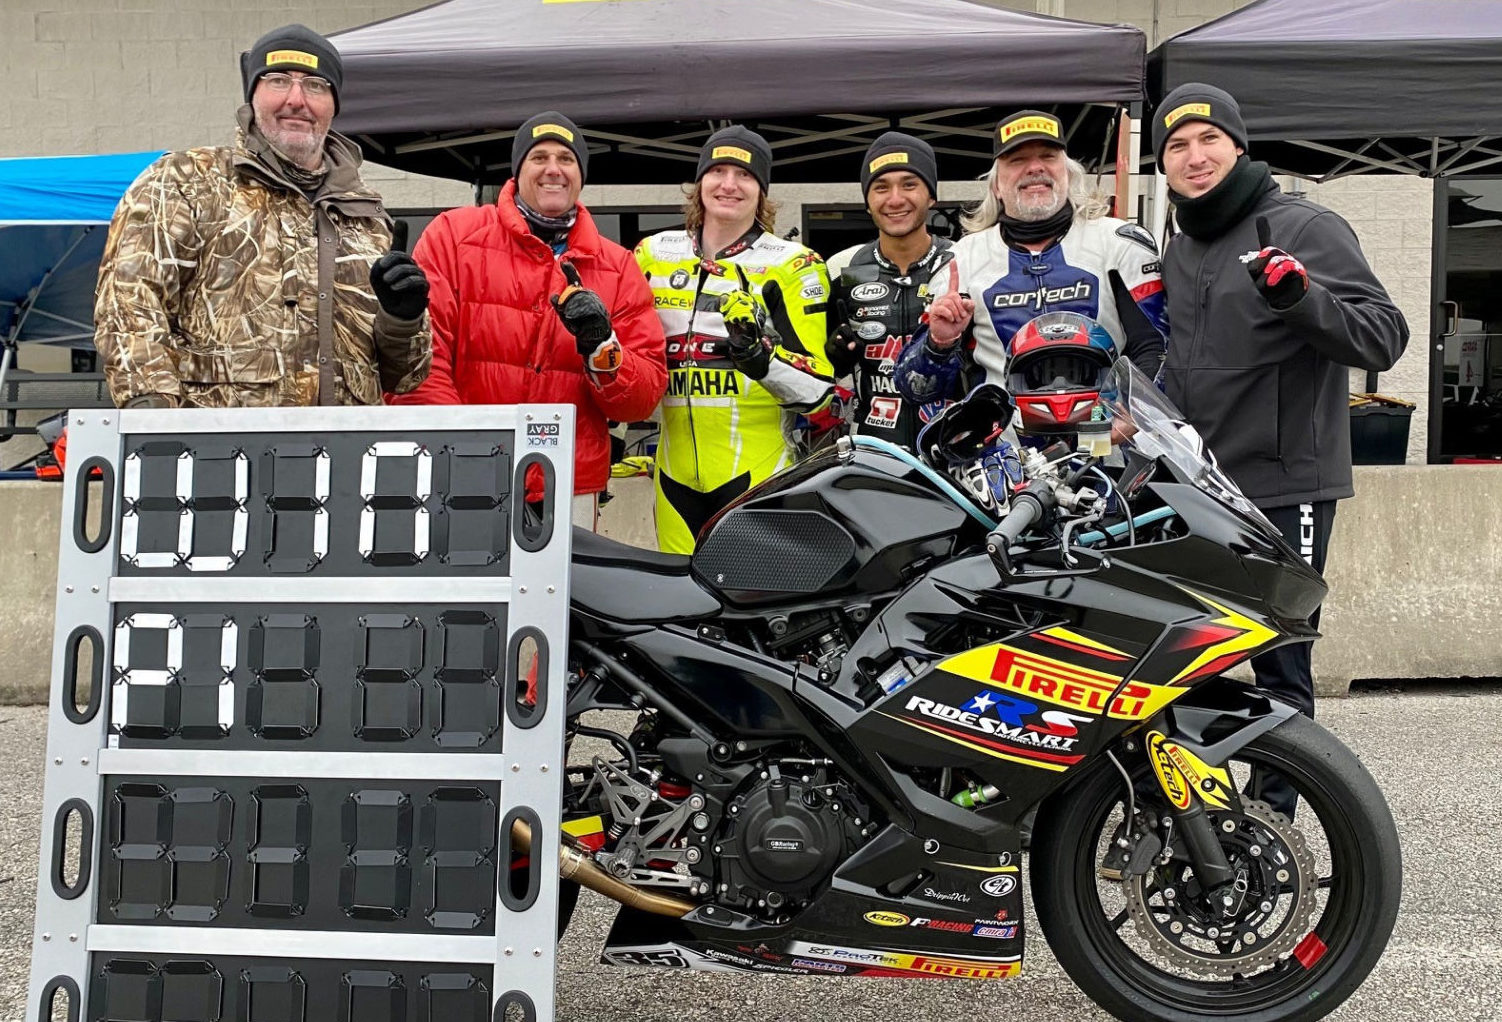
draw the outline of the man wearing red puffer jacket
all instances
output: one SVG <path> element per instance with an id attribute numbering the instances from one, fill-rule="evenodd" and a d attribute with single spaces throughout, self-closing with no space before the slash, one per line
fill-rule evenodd
<path id="1" fill-rule="evenodd" d="M 550 110 L 531 118 L 517 131 L 512 150 L 513 176 L 493 206 L 457 208 L 439 215 L 423 233 L 413 255 L 430 281 L 429 313 L 433 338 L 433 364 L 426 381 L 413 393 L 388 397 L 395 404 L 473 404 L 570 403 L 577 408 L 574 521 L 590 529 L 594 526 L 597 496 L 610 478 L 610 445 L 606 420 L 633 421 L 648 417 L 666 388 L 665 340 L 649 287 L 630 252 L 599 234 L 589 212 L 577 202 L 587 172 L 588 150 L 578 126 L 561 114 Z"/>

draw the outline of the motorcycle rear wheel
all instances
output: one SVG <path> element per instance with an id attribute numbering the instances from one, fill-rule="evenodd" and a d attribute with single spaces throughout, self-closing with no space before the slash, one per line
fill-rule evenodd
<path id="1" fill-rule="evenodd" d="M 1145 917 L 1116 907 L 1129 902 L 1122 883 L 1100 875 L 1101 853 L 1112 846 L 1124 815 L 1125 781 L 1119 772 L 1107 762 L 1040 812 L 1031 859 L 1034 902 L 1048 943 L 1067 973 L 1089 998 L 1123 1022 L 1312 1022 L 1327 1015 L 1354 992 L 1374 968 L 1394 928 L 1401 892 L 1401 851 L 1394 821 L 1381 791 L 1355 755 L 1311 719 L 1295 716 L 1236 752 L 1228 765 L 1240 788 L 1254 768 L 1274 769 L 1296 789 L 1302 801 L 1294 822 L 1279 825 L 1299 832 L 1318 853 L 1317 883 L 1308 932 L 1294 951 L 1246 972 L 1205 979 L 1205 969 L 1174 970 L 1187 956 L 1173 960 L 1170 937 L 1155 944 L 1142 929 L 1152 927 L 1155 912 L 1166 922 L 1178 907 L 1160 896 Z M 1163 806 L 1140 751 L 1127 754 L 1139 805 L 1162 812 Z"/>

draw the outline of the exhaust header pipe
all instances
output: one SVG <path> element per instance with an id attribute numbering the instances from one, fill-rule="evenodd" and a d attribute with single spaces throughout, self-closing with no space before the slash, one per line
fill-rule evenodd
<path id="1" fill-rule="evenodd" d="M 677 918 L 686 915 L 697 907 L 695 903 L 665 895 L 645 892 L 608 874 L 593 859 L 589 852 L 576 844 L 569 835 L 560 834 L 559 869 L 561 878 L 575 881 L 583 886 L 634 909 Z M 517 848 L 530 854 L 532 850 L 532 834 L 528 823 L 518 819 L 513 822 L 512 841 Z"/>

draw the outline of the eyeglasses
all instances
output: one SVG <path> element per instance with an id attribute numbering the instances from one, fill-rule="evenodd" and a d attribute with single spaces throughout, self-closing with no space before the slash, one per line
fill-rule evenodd
<path id="1" fill-rule="evenodd" d="M 294 83 L 299 84 L 305 96 L 319 98 L 330 95 L 332 91 L 332 84 L 324 78 L 313 76 L 306 76 L 297 78 L 281 73 L 269 73 L 261 77 L 260 81 L 272 93 L 282 95 L 289 93 Z"/>

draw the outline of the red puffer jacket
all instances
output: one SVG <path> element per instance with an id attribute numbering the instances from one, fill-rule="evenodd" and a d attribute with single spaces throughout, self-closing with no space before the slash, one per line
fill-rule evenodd
<path id="1" fill-rule="evenodd" d="M 397 404 L 473 404 L 568 403 L 577 407 L 575 493 L 594 493 L 606 488 L 610 469 L 607 419 L 624 422 L 644 419 L 656 407 L 666 388 L 665 340 L 649 286 L 630 252 L 601 235 L 582 205 L 562 258 L 530 230 L 514 204 L 515 180 L 508 182 L 494 206 L 456 208 L 442 213 L 423 232 L 413 256 L 429 278 L 433 360 L 427 380 L 412 393 L 387 397 Z M 566 286 L 558 258 L 570 260 L 581 275 L 583 286 L 597 292 L 611 315 L 612 326 L 623 349 L 623 363 L 613 377 L 592 378 L 549 300 Z"/>

